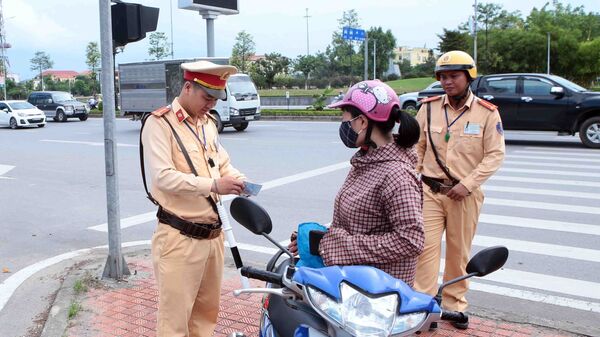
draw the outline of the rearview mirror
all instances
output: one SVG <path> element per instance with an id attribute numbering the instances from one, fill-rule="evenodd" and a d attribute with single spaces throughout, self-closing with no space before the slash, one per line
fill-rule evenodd
<path id="1" fill-rule="evenodd" d="M 561 97 L 563 96 L 565 92 L 564 93 L 564 88 L 559 86 L 555 86 L 551 88 L 550 92 L 551 94 L 556 96 Z"/>
<path id="2" fill-rule="evenodd" d="M 475 276 L 481 277 L 489 274 L 501 268 L 507 260 L 509 254 L 507 248 L 502 246 L 496 246 L 492 247 L 489 247 L 482 250 L 475 254 L 468 263 L 466 269 L 467 274 L 475 273 Z"/>
<path id="3" fill-rule="evenodd" d="M 258 235 L 269 234 L 272 229 L 272 222 L 266 210 L 256 203 L 249 199 L 244 197 L 236 197 L 231 203 L 230 210 L 232 217 L 240 224 L 253 233 Z"/>

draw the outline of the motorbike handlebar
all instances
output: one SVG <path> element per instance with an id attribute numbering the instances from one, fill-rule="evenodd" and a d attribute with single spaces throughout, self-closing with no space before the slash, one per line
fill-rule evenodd
<path id="1" fill-rule="evenodd" d="M 451 321 L 459 323 L 464 323 L 468 322 L 468 316 L 461 312 L 451 311 L 443 311 L 441 317 L 442 321 L 443 320 Z"/>
<path id="2" fill-rule="evenodd" d="M 241 268 L 241 274 L 249 278 L 260 280 L 271 283 L 276 284 L 283 287 L 282 279 L 282 275 L 280 274 L 264 270 L 258 269 L 249 266 L 245 266 Z"/>

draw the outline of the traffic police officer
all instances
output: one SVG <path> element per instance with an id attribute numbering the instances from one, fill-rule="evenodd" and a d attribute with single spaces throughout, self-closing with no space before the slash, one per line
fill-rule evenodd
<path id="1" fill-rule="evenodd" d="M 142 157 L 146 159 L 152 184 L 149 198 L 159 206 L 158 216 L 158 226 L 152 238 L 152 256 L 159 296 L 157 330 L 157 337 L 211 337 L 216 324 L 220 298 L 220 291 L 224 262 L 224 240 L 215 202 L 220 195 L 240 194 L 244 186 L 244 176 L 231 165 L 228 154 L 219 142 L 217 128 L 210 112 L 218 100 L 226 97 L 225 86 L 228 76 L 237 72 L 236 67 L 203 61 L 181 64 L 184 82 L 179 96 L 173 100 L 172 105 L 154 111 L 147 119 L 141 132 Z"/>
<path id="2" fill-rule="evenodd" d="M 418 260 L 415 285 L 416 290 L 432 295 L 436 295 L 440 260 L 442 234 L 446 231 L 446 249 L 444 274 L 443 278 L 444 282 L 465 274 L 466 265 L 470 255 L 471 247 L 484 197 L 480 187 L 500 166 L 504 158 L 505 148 L 501 119 L 496 106 L 475 96 L 470 89 L 470 83 L 477 77 L 477 71 L 474 61 L 467 53 L 460 51 L 451 51 L 442 55 L 436 63 L 435 74 L 445 91 L 445 95 L 424 99 L 417 116 L 422 132 L 417 148 L 419 159 L 417 169 L 422 175 L 424 185 L 424 204 L 425 248 Z M 463 312 L 468 308 L 465 294 L 469 286 L 466 280 L 444 288 L 442 305 L 445 309 Z M 456 327 L 462 329 L 468 328 L 468 323 L 452 323 Z"/>

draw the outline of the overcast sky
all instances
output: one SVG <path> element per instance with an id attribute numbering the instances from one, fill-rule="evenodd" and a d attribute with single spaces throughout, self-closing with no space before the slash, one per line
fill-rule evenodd
<path id="1" fill-rule="evenodd" d="M 473 0 L 306 0 L 302 1 L 282 0 L 239 0 L 240 15 L 219 16 L 215 23 L 215 56 L 229 56 L 238 31 L 244 30 L 253 36 L 257 54 L 277 52 L 292 58 L 307 52 L 306 33 L 306 8 L 309 8 L 309 46 L 311 54 L 325 49 L 331 40 L 332 33 L 338 29 L 338 20 L 346 10 L 355 9 L 358 13 L 362 29 L 380 25 L 384 30 L 391 29 L 399 46 L 423 47 L 436 47 L 439 40 L 437 36 L 443 28 L 454 29 L 473 13 Z M 88 42 L 93 41 L 99 42 L 100 37 L 98 0 L 3 0 L 6 38 L 12 46 L 7 52 L 10 63 L 9 72 L 18 74 L 23 81 L 36 75 L 30 69 L 30 60 L 36 51 L 43 51 L 49 54 L 54 64 L 53 69 L 82 71 L 86 69 L 85 58 L 85 49 Z M 196 11 L 179 9 L 177 0 L 129 0 L 148 6 L 161 8 L 157 31 L 165 32 L 171 39 L 170 1 L 172 6 L 172 18 L 174 53 L 175 58 L 186 58 L 206 56 L 206 23 Z M 148 39 L 127 45 L 125 51 L 117 56 L 117 63 L 135 62 L 147 60 Z M 500 3 L 509 11 L 519 10 L 526 16 L 534 7 L 541 8 L 546 0 L 505 0 L 492 2 Z M 597 11 L 598 0 L 566 0 L 562 2 L 576 6 L 583 5 L 587 11 Z"/>

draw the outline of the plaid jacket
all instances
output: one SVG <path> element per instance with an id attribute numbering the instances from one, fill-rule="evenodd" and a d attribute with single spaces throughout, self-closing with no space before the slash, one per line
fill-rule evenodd
<path id="1" fill-rule="evenodd" d="M 335 200 L 333 219 L 331 227 L 320 243 L 320 253 L 326 265 L 369 265 L 380 269 L 412 286 L 414 281 L 417 258 L 424 248 L 424 233 L 422 211 L 422 185 L 416 174 L 417 155 L 414 148 L 404 149 L 392 142 L 365 154 L 359 151 L 351 159 L 351 169 Z"/>

